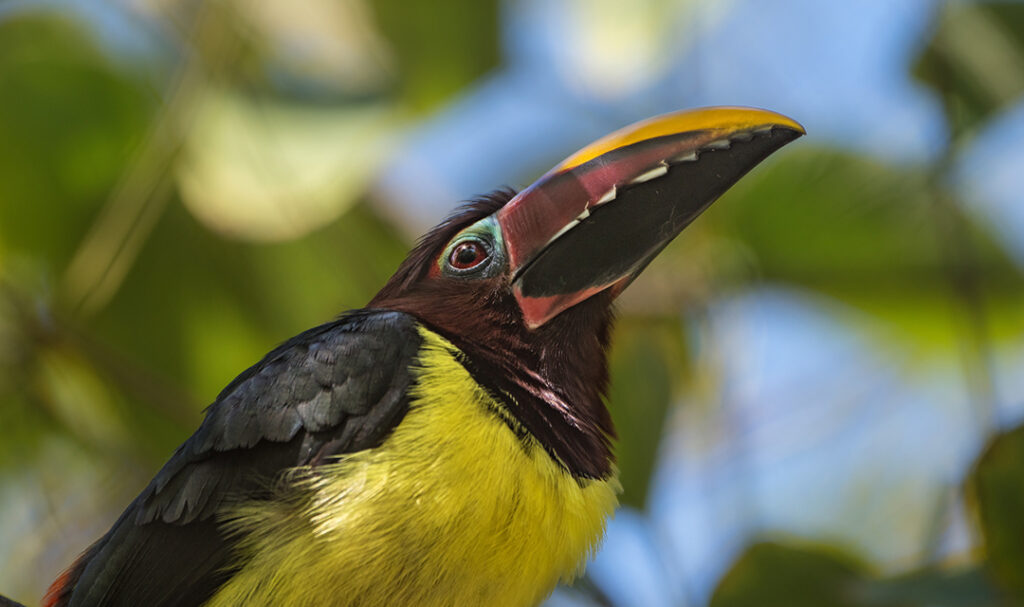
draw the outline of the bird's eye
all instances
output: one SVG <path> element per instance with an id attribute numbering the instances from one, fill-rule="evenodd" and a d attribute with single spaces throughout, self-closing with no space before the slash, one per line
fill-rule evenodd
<path id="1" fill-rule="evenodd" d="M 470 239 L 457 244 L 451 251 L 448 262 L 451 267 L 457 270 L 468 270 L 476 267 L 488 259 L 489 255 L 488 249 L 479 241 Z"/>

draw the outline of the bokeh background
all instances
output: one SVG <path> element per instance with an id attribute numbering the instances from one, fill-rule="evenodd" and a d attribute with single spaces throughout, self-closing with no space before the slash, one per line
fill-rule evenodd
<path id="1" fill-rule="evenodd" d="M 622 298 L 614 348 L 611 405 L 619 430 L 624 503 L 582 583 L 556 591 L 549 606 L 847 605 L 965 607 L 1024 604 L 1024 428 L 1024 185 L 1024 4 L 1018 2 L 757 0 L 436 0 L 0 0 L 0 591 L 33 605 L 56 574 L 103 531 L 201 418 L 203 408 L 229 380 L 281 340 L 369 300 L 420 234 L 465 199 L 505 184 L 520 188 L 588 141 L 640 118 L 685 107 L 719 104 L 763 106 L 800 119 L 810 133 L 755 170 L 672 244 Z"/>

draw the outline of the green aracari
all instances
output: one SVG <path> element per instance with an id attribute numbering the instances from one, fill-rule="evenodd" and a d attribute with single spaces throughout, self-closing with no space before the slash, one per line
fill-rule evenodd
<path id="1" fill-rule="evenodd" d="M 756 164 L 805 132 L 797 122 L 773 112 L 747 108 L 707 108 L 664 115 L 623 128 L 577 152 L 521 192 L 502 190 L 468 203 L 423 237 L 369 305 L 289 339 L 232 381 L 216 398 L 201 423 L 110 528 L 55 581 L 44 600 L 45 607 L 238 605 L 317 606 L 526 606 L 541 603 L 560 581 L 572 581 L 598 546 L 619 491 L 612 445 L 615 430 L 604 400 L 609 381 L 606 359 L 613 319 L 612 301 L 682 229 Z"/>

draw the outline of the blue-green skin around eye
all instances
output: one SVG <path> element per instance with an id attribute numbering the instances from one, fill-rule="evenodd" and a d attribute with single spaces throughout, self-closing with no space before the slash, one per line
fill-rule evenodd
<path id="1" fill-rule="evenodd" d="M 508 263 L 506 250 L 500 226 L 493 215 L 481 220 L 465 229 L 449 242 L 438 261 L 440 271 L 443 275 L 456 278 L 492 278 L 506 271 Z M 471 240 L 476 241 L 482 244 L 489 254 L 487 259 L 478 265 L 468 269 L 460 269 L 452 267 L 449 262 L 452 251 L 460 244 Z"/>

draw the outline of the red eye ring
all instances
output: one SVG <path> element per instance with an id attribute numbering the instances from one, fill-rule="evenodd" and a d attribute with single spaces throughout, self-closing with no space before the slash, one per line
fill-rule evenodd
<path id="1" fill-rule="evenodd" d="M 448 258 L 448 263 L 454 270 L 469 270 L 476 267 L 488 259 L 490 254 L 484 244 L 479 241 L 471 239 L 467 239 L 457 244 L 451 251 Z"/>

